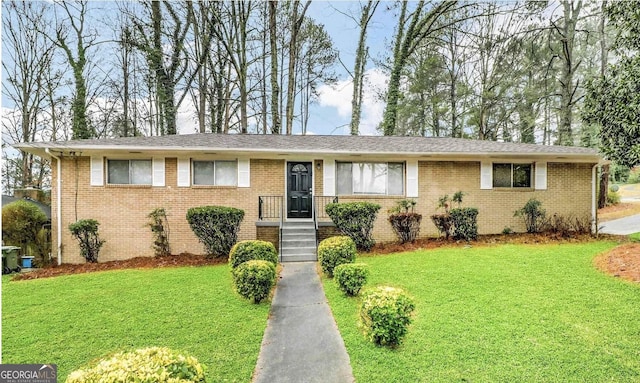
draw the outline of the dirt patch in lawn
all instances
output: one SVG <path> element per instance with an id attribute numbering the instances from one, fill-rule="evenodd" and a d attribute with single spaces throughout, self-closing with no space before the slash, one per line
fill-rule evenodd
<path id="1" fill-rule="evenodd" d="M 227 262 L 227 258 L 209 258 L 202 255 L 198 255 L 183 253 L 184 254 L 158 257 L 138 257 L 126 260 L 112 261 L 97 263 L 73 264 L 65 264 L 48 267 L 18 274 L 11 280 L 24 280 L 44 278 L 73 274 L 78 274 L 102 271 L 124 269 L 141 269 L 171 267 L 200 266 L 221 264 Z"/>
<path id="2" fill-rule="evenodd" d="M 600 222 L 604 222 L 629 216 L 637 214 L 640 214 L 640 203 L 628 202 L 610 205 L 598 210 L 598 216 Z"/>
<path id="3" fill-rule="evenodd" d="M 627 280 L 638 283 L 640 283 L 640 243 L 626 243 L 615 248 L 610 251 L 595 258 L 594 263 L 599 269 L 611 275 Z"/>

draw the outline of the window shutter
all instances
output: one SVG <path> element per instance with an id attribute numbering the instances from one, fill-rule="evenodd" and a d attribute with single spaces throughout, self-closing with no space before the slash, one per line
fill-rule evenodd
<path id="1" fill-rule="evenodd" d="M 547 162 L 536 162 L 535 165 L 535 190 L 547 190 Z"/>
<path id="2" fill-rule="evenodd" d="M 493 185 L 493 166 L 491 162 L 481 162 L 480 189 L 492 189 Z"/>
<path id="3" fill-rule="evenodd" d="M 406 197 L 419 197 L 418 170 L 418 161 L 407 161 L 406 166 L 407 167 L 406 172 L 407 176 L 406 185 Z"/>
<path id="4" fill-rule="evenodd" d="M 238 170 L 238 187 L 250 187 L 250 160 L 238 160 L 237 164 Z"/>
<path id="5" fill-rule="evenodd" d="M 104 186 L 104 164 L 103 157 L 93 157 L 93 155 L 90 159 L 90 186 Z"/>
<path id="6" fill-rule="evenodd" d="M 177 187 L 189 187 L 191 182 L 190 162 L 190 158 L 179 158 L 177 161 Z"/>
<path id="7" fill-rule="evenodd" d="M 152 160 L 152 186 L 163 187 L 165 186 L 165 158 L 161 157 L 153 157 Z"/>
<path id="8" fill-rule="evenodd" d="M 336 175 L 335 162 L 334 160 L 330 160 L 324 159 L 323 162 L 323 195 L 328 196 L 332 196 L 336 195 L 336 186 L 335 179 Z"/>

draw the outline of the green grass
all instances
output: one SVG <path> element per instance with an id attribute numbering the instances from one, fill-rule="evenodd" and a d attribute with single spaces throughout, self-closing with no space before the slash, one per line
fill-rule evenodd
<path id="1" fill-rule="evenodd" d="M 640 242 L 640 232 L 636 233 L 634 233 L 629 235 L 630 240 L 634 242 Z"/>
<path id="2" fill-rule="evenodd" d="M 229 269 L 225 266 L 114 271 L 27 281 L 9 282 L 5 276 L 2 281 L 2 363 L 56 363 L 61 377 L 93 360 L 118 351 L 153 346 L 165 346 L 191 354 L 208 367 L 207 375 L 210 381 L 249 382 L 256 363 L 269 311 L 269 303 L 254 305 L 242 299 L 233 292 Z"/>
<path id="3" fill-rule="evenodd" d="M 533 246 L 515 245 L 475 248 L 451 248 L 374 257 L 360 257 L 358 261 L 368 263 L 371 271 L 369 286 L 387 284 L 403 288 L 415 298 L 416 306 L 414 321 L 402 346 L 395 350 L 375 346 L 365 340 L 357 328 L 358 299 L 342 296 L 332 280 L 324 280 L 325 291 L 347 348 L 356 380 L 363 382 L 640 382 L 640 286 L 618 280 L 601 273 L 591 265 L 595 255 L 613 247 L 613 243 L 596 243 Z"/>

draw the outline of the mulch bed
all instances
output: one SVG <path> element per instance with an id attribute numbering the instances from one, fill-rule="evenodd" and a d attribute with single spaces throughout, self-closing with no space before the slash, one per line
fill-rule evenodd
<path id="1" fill-rule="evenodd" d="M 640 243 L 627 243 L 619 246 L 607 253 L 600 255 L 594 259 L 594 263 L 598 268 L 604 272 L 619 278 L 638 283 L 640 283 Z"/>
<path id="2" fill-rule="evenodd" d="M 12 280 L 26 280 L 53 277 L 57 276 L 123 269 L 144 269 L 170 267 L 201 266 L 214 265 L 227 263 L 227 258 L 209 258 L 205 256 L 186 253 L 159 257 L 138 257 L 126 260 L 104 262 L 100 263 L 70 264 L 57 265 L 15 275 Z M 448 240 L 432 238 L 420 239 L 412 243 L 401 244 L 397 243 L 384 243 L 376 244 L 368 254 L 373 255 L 379 255 L 425 249 L 433 249 L 443 247 L 450 247 L 487 246 L 499 244 L 530 244 L 575 243 L 599 240 L 589 235 L 582 235 L 565 238 L 551 234 L 503 234 L 499 235 L 487 235 L 479 236 L 478 240 L 472 242 Z M 636 282 L 640 282 L 640 243 L 626 243 L 596 258 L 594 262 L 602 270 L 615 276 Z M 599 239 L 608 239 L 621 242 L 625 241 L 625 237 L 600 235 Z"/>
<path id="3" fill-rule="evenodd" d="M 222 264 L 227 262 L 227 258 L 223 257 L 219 258 L 209 258 L 202 255 L 184 253 L 179 255 L 173 255 L 157 257 L 138 257 L 126 260 L 112 261 L 97 263 L 73 264 L 65 264 L 52 266 L 18 274 L 11 279 L 14 280 L 26 280 L 53 277 L 64 275 L 123 269 L 144 269 L 170 267 L 199 266 Z"/>

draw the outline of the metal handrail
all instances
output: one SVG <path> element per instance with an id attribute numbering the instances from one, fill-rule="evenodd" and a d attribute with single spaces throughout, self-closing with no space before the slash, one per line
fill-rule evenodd
<path id="1" fill-rule="evenodd" d="M 283 199 L 282 195 L 273 195 L 269 196 L 259 196 L 259 207 L 258 205 L 259 213 L 259 220 L 270 219 L 282 219 Z"/>

